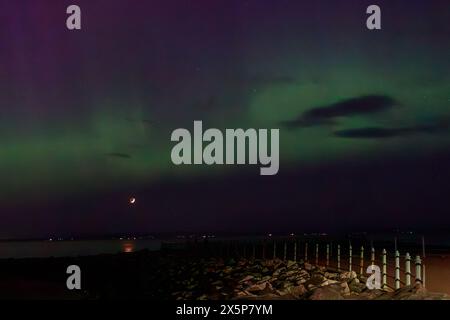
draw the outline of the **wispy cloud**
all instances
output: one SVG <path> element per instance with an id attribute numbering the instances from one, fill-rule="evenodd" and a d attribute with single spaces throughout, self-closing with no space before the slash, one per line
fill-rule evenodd
<path id="1" fill-rule="evenodd" d="M 295 119 L 282 122 L 286 127 L 303 127 L 323 125 L 330 125 L 336 123 L 336 118 L 343 117 L 348 117 L 356 115 L 372 114 L 375 113 L 388 110 L 397 104 L 396 100 L 391 97 L 384 95 L 367 95 L 344 100 L 332 104 L 311 109 L 303 113 Z"/>
<path id="2" fill-rule="evenodd" d="M 373 127 L 369 127 L 353 129 L 340 130 L 333 133 L 335 137 L 348 138 L 373 139 L 393 138 L 394 137 L 407 136 L 415 134 L 429 134 L 446 133 L 450 127 L 448 123 L 441 123 L 433 125 L 422 125 L 406 127 L 393 128 Z"/>

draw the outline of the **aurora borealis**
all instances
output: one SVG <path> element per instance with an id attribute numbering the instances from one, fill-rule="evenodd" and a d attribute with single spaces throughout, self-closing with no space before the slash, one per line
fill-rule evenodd
<path id="1" fill-rule="evenodd" d="M 443 194 L 450 178 L 449 148 L 450 143 L 450 3 L 446 0 L 418 1 L 376 1 L 382 11 L 382 30 L 369 30 L 365 27 L 366 9 L 373 2 L 364 0 L 302 1 L 130 1 L 118 0 L 72 1 L 30 0 L 16 1 L 0 0 L 0 209 L 1 215 L 0 238 L 41 236 L 56 233 L 66 234 L 146 231 L 212 230 L 225 231 L 233 229 L 238 218 L 243 231 L 265 230 L 273 226 L 283 230 L 297 223 L 297 229 L 348 225 L 363 226 L 373 220 L 354 218 L 376 212 L 384 227 L 394 227 L 407 216 L 412 226 L 422 226 L 424 210 L 430 225 L 448 225 L 450 220 Z M 280 128 L 280 171 L 277 177 L 261 177 L 245 167 L 174 166 L 170 160 L 170 133 L 176 128 L 191 127 L 194 120 L 202 120 L 206 127 L 227 128 Z M 75 2 L 82 10 L 82 30 L 70 31 L 65 28 L 66 7 Z M 136 206 L 130 208 L 127 201 L 131 194 L 137 198 Z"/>

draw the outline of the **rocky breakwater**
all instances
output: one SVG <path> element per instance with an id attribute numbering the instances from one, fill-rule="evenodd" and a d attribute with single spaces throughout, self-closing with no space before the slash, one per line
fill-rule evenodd
<path id="1" fill-rule="evenodd" d="M 349 299 L 360 300 L 383 299 L 394 299 L 403 300 L 407 299 L 422 300 L 434 299 L 443 300 L 449 299 L 448 295 L 437 293 L 431 293 L 421 286 L 407 286 L 395 291 L 390 289 L 382 290 L 369 290 L 365 284 L 365 279 L 360 279 L 355 272 L 338 272 L 306 263 L 290 261 L 284 262 L 280 260 L 252 261 L 248 260 L 230 261 L 225 262 L 213 259 L 202 263 L 204 270 L 200 272 L 208 280 L 203 282 L 201 290 L 195 278 L 181 281 L 188 289 L 175 292 L 171 295 L 177 299 L 194 299 L 207 300 L 211 299 L 254 300 L 340 300 Z"/>

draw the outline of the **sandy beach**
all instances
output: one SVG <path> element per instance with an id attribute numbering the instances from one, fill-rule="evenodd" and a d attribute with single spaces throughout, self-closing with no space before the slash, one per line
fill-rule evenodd
<path id="1" fill-rule="evenodd" d="M 443 254 L 439 255 L 433 255 L 426 257 L 425 264 L 426 271 L 426 275 L 425 284 L 427 289 L 431 291 L 444 292 L 450 295 L 450 254 Z"/>

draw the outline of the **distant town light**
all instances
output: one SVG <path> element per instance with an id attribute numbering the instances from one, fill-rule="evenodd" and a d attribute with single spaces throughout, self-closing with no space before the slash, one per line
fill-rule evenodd
<path id="1" fill-rule="evenodd" d="M 132 243 L 125 243 L 122 248 L 123 248 L 123 252 L 126 253 L 130 253 L 134 251 L 134 247 Z"/>

